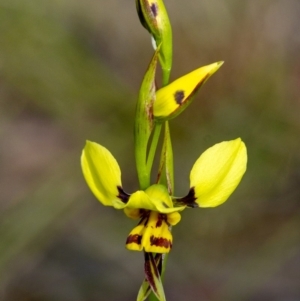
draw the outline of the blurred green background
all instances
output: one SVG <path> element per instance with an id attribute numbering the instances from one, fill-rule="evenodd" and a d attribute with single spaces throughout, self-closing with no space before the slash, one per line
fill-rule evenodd
<path id="1" fill-rule="evenodd" d="M 79 158 L 86 139 L 96 141 L 107 147 L 117 159 L 121 167 L 124 187 L 129 192 L 138 189 L 133 152 L 133 118 L 139 86 L 152 54 L 149 35 L 138 22 L 134 1 L 74 0 L 0 0 L 0 187 L 1 191 L 0 232 L 0 300 L 11 301 L 134 301 L 143 277 L 143 253 L 126 251 L 124 241 L 136 222 L 125 218 L 123 212 L 101 206 L 88 189 L 81 174 Z M 189 171 L 199 154 L 216 142 L 242 137 L 248 148 L 249 161 L 248 170 L 240 185 L 228 202 L 214 209 L 185 210 L 181 223 L 173 228 L 174 244 L 168 263 L 165 284 L 167 300 L 238 301 L 300 301 L 300 30 L 300 2 L 296 0 L 200 0 L 166 1 L 174 36 L 174 56 L 173 79 L 203 65 L 222 60 L 226 63 L 204 86 L 190 108 L 171 122 L 176 174 L 176 195 L 183 195 L 187 192 Z"/>

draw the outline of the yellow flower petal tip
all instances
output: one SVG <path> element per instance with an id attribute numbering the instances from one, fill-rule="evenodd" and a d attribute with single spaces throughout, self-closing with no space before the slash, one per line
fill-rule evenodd
<path id="1" fill-rule="evenodd" d="M 221 67 L 224 62 L 220 61 L 215 63 L 199 68 L 191 72 L 176 80 L 170 84 L 160 89 L 156 93 L 156 99 L 153 106 L 153 113 L 156 120 L 161 121 L 174 118 L 184 110 L 191 101 L 193 97 L 200 87 L 206 82 L 208 78 L 212 75 Z"/>
<path id="2" fill-rule="evenodd" d="M 241 180 L 246 170 L 247 162 L 247 151 L 244 142 L 239 138 L 235 139 L 236 140 L 222 142 L 215 145 L 208 149 L 198 158 L 193 167 L 190 174 L 190 190 L 188 195 L 179 201 L 191 207 L 214 207 L 224 203 L 237 187 Z"/>
<path id="3" fill-rule="evenodd" d="M 108 206 L 112 206 L 114 202 L 122 202 L 119 196 L 121 187 L 121 172 L 119 166 L 117 162 L 111 153 L 104 147 L 99 144 L 90 141 L 86 141 L 86 144 L 82 152 L 81 159 L 81 165 L 84 177 L 89 187 L 98 200 L 104 205 Z"/>
<path id="4" fill-rule="evenodd" d="M 126 248 L 130 250 L 139 251 L 145 250 L 146 252 L 159 253 L 167 253 L 171 250 L 173 238 L 168 226 L 173 225 L 180 221 L 180 214 L 176 212 L 169 214 L 162 214 L 158 212 L 152 211 L 145 211 L 143 216 L 138 226 L 133 229 L 127 238 L 126 243 Z"/>

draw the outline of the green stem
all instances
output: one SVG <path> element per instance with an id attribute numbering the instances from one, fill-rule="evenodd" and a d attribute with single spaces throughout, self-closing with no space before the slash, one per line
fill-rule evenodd
<path id="1" fill-rule="evenodd" d="M 156 123 L 155 125 L 154 132 L 151 143 L 147 160 L 147 169 L 149 177 L 149 182 L 150 180 L 151 172 L 154 159 L 160 135 L 161 129 L 163 124 L 161 123 Z M 170 70 L 167 70 L 163 69 L 162 72 L 162 86 L 166 86 L 169 82 L 170 74 Z"/>
<path id="2" fill-rule="evenodd" d="M 151 174 L 151 170 L 152 168 L 155 155 L 159 139 L 162 126 L 162 124 L 160 123 L 156 123 L 155 126 L 153 136 L 152 138 L 148 156 L 147 161 L 147 169 L 149 177 L 150 178 Z M 150 183 L 150 179 L 149 180 Z"/>
<path id="3" fill-rule="evenodd" d="M 150 175 L 150 173 L 152 166 L 156 148 L 158 141 L 160 131 L 161 131 L 162 124 L 161 123 L 156 125 L 155 131 L 153 137 L 150 149 L 147 164 L 147 169 Z M 161 279 L 162 283 L 163 281 L 166 268 L 166 265 L 168 257 L 168 253 L 165 253 L 163 257 Z M 163 77 L 162 75 L 163 86 L 165 86 L 169 83 L 170 71 L 166 70 L 163 70 Z M 155 295 L 153 292 L 149 295 L 148 301 L 160 301 Z M 164 140 L 166 139 L 165 138 L 170 139 L 170 134 L 167 135 L 167 132 L 169 133 L 169 131 L 164 131 Z M 173 174 L 173 162 L 171 162 L 172 166 L 170 169 Z M 174 174 L 170 175 L 172 179 L 174 178 Z M 174 191 L 174 187 L 171 187 L 171 191 Z M 156 130 L 159 131 L 157 135 Z M 173 183 L 170 185 L 174 186 Z M 159 126 L 159 129 L 156 128 Z M 168 189 L 170 191 L 169 186 Z M 154 146 L 152 145 L 155 144 Z M 171 232 L 171 227 L 170 230 Z"/>
<path id="4" fill-rule="evenodd" d="M 167 85 L 168 85 L 170 76 L 170 70 L 163 69 L 162 72 L 162 85 L 163 87 Z"/>

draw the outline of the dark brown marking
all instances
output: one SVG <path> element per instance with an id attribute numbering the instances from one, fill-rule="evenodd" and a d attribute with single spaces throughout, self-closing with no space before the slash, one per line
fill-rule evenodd
<path id="1" fill-rule="evenodd" d="M 158 7 L 156 3 L 153 3 L 150 8 L 155 18 L 158 14 Z"/>
<path id="2" fill-rule="evenodd" d="M 190 187 L 189 193 L 184 197 L 176 201 L 179 202 L 177 203 L 183 204 L 187 206 L 192 208 L 196 208 L 200 206 L 194 201 L 198 198 L 195 197 L 195 189 L 193 186 L 191 189 Z"/>
<path id="3" fill-rule="evenodd" d="M 158 219 L 155 226 L 156 228 L 161 227 L 163 220 L 161 217 L 161 214 L 159 214 Z"/>
<path id="4" fill-rule="evenodd" d="M 130 195 L 125 192 L 121 186 L 117 186 L 118 191 L 119 193 L 117 197 L 123 201 L 125 203 L 127 203 L 128 199 L 129 199 Z"/>
<path id="5" fill-rule="evenodd" d="M 167 249 L 171 249 L 172 248 L 172 244 L 171 240 L 169 240 L 163 237 L 156 237 L 152 235 L 150 238 L 150 244 L 151 246 L 155 245 L 153 246 L 163 247 Z"/>
<path id="6" fill-rule="evenodd" d="M 185 95 L 184 91 L 183 90 L 179 90 L 175 92 L 174 97 L 175 100 L 178 105 L 181 105 L 184 99 Z"/>
<path id="7" fill-rule="evenodd" d="M 133 234 L 135 235 L 130 235 L 127 237 L 126 244 L 128 244 L 135 243 L 139 245 L 141 244 L 142 236 L 143 235 Z"/>
<path id="8" fill-rule="evenodd" d="M 150 216 L 150 212 L 149 210 L 141 209 L 140 210 L 141 219 L 140 222 L 137 224 L 139 225 L 143 224 L 145 227 L 148 223 L 149 217 Z"/>
<path id="9" fill-rule="evenodd" d="M 156 228 L 161 227 L 161 226 L 163 222 L 167 222 L 167 216 L 164 214 L 159 214 L 158 217 L 158 219 L 155 226 Z"/>
<path id="10" fill-rule="evenodd" d="M 187 105 L 192 98 L 193 100 L 193 95 L 195 95 L 195 94 L 198 90 L 205 82 L 210 75 L 208 73 L 195 87 L 193 90 L 189 95 L 185 96 L 185 94 L 183 90 L 179 90 L 175 92 L 174 97 L 175 102 L 179 105 Z"/>

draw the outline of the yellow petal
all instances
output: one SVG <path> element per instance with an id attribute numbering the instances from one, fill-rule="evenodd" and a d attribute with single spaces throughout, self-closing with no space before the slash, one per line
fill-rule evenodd
<path id="1" fill-rule="evenodd" d="M 207 150 L 201 155 L 192 168 L 190 175 L 190 197 L 194 197 L 197 204 L 201 207 L 214 207 L 219 205 L 226 201 L 227 199 L 237 187 L 246 170 L 247 160 L 247 153 L 245 145 L 239 137 L 238 139 L 217 144 Z"/>
<path id="2" fill-rule="evenodd" d="M 174 226 L 178 223 L 179 223 L 181 219 L 181 214 L 180 216 L 179 212 L 172 212 L 174 213 L 167 214 L 167 221 L 170 225 Z"/>
<path id="3" fill-rule="evenodd" d="M 195 93 L 205 81 L 219 69 L 223 62 L 218 62 L 199 68 L 176 80 L 170 84 L 160 89 L 156 93 L 156 99 L 154 103 L 153 109 L 153 113 L 156 119 L 161 120 L 170 119 L 176 117 L 180 112 L 186 108 L 192 97 Z"/>
<path id="4" fill-rule="evenodd" d="M 81 160 L 81 165 L 84 177 L 89 187 L 98 200 L 104 205 L 111 206 L 115 203 L 124 203 L 118 198 L 119 192 L 118 187 L 121 188 L 121 172 L 118 163 L 112 155 L 107 149 L 100 145 L 91 141 L 87 141 L 82 153 Z"/>

